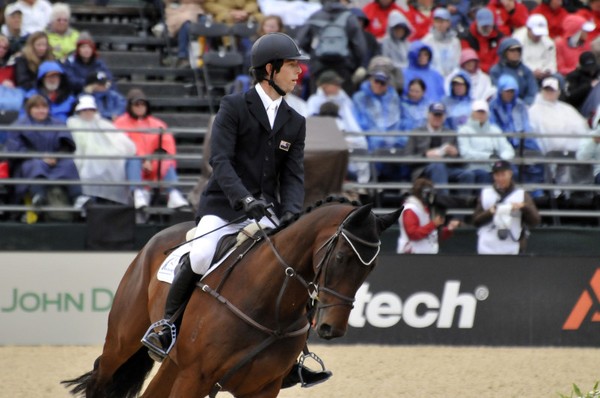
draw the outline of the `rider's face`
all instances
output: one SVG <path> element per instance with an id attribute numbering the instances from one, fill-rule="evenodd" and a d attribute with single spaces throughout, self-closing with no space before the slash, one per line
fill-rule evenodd
<path id="1" fill-rule="evenodd" d="M 292 92 L 298 80 L 298 77 L 301 72 L 299 61 L 295 60 L 285 60 L 279 72 L 276 72 L 273 79 L 278 86 L 287 93 Z"/>

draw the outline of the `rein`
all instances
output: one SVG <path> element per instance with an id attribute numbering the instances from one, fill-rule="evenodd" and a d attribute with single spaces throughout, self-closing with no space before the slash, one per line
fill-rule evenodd
<path id="1" fill-rule="evenodd" d="M 331 295 L 340 299 L 343 303 L 335 303 L 327 305 L 319 305 L 320 309 L 340 305 L 353 306 L 355 298 L 346 296 L 325 286 L 319 287 L 316 282 L 320 276 L 321 272 L 326 269 L 340 235 L 344 238 L 363 265 L 368 266 L 375 260 L 380 250 L 381 241 L 373 242 L 367 241 L 353 234 L 344 227 L 353 212 L 350 212 L 338 227 L 337 231 L 317 249 L 317 253 L 325 248 L 325 254 L 316 266 L 317 271 L 312 281 L 309 282 L 296 272 L 296 270 L 285 261 L 264 229 L 257 222 L 262 238 L 255 238 L 251 245 L 237 257 L 235 261 L 230 267 L 216 290 L 205 284 L 200 284 L 202 291 L 208 293 L 225 306 L 241 319 L 256 329 L 270 336 L 260 344 L 252 349 L 243 359 L 225 373 L 210 391 L 209 397 L 214 398 L 234 374 L 262 351 L 279 339 L 297 336 L 308 332 L 310 325 L 307 319 L 300 318 L 285 330 L 290 330 L 294 325 L 302 321 L 306 322 L 301 328 L 289 331 L 285 331 L 280 328 L 271 329 L 255 321 L 219 293 L 224 282 L 241 259 L 263 238 L 269 245 L 273 253 L 284 270 L 285 278 L 278 294 L 276 304 L 276 323 L 280 326 L 279 314 L 284 295 L 290 281 L 293 278 L 300 282 L 306 289 L 313 306 L 315 301 L 319 301 L 320 292 Z M 368 260 L 363 259 L 353 242 L 377 249 L 373 257 Z"/>

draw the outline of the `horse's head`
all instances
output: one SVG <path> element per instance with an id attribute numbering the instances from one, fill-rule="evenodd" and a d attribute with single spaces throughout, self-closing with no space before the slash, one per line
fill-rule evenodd
<path id="1" fill-rule="evenodd" d="M 320 337 L 330 339 L 343 336 L 346 332 L 348 319 L 353 305 L 355 294 L 375 266 L 380 247 L 380 237 L 383 231 L 395 223 L 398 219 L 401 209 L 383 216 L 378 216 L 372 213 L 370 204 L 354 209 L 339 225 L 336 232 L 319 247 L 314 257 L 316 268 L 315 282 L 317 286 L 317 293 L 316 310 L 313 325 Z"/>

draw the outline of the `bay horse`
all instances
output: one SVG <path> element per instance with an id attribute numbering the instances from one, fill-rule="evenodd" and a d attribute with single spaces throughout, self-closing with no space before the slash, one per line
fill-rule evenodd
<path id="1" fill-rule="evenodd" d="M 292 368 L 305 345 L 310 325 L 308 307 L 314 302 L 312 325 L 321 339 L 331 339 L 345 335 L 355 294 L 375 266 L 382 232 L 398 220 L 400 210 L 381 216 L 373 214 L 370 205 L 361 206 L 354 202 L 330 197 L 308 208 L 290 224 L 267 233 L 259 231 L 258 238 L 238 248 L 218 267 L 200 281 L 200 289 L 195 289 L 184 312 L 175 345 L 143 393 L 142 397 L 214 397 L 221 389 L 241 398 L 269 398 L 278 396 L 284 378 Z M 119 285 L 108 318 L 108 329 L 102 353 L 94 363 L 93 370 L 75 379 L 63 381 L 73 395 L 83 395 L 89 398 L 128 398 L 138 396 L 154 364 L 140 340 L 151 324 L 162 317 L 169 284 L 157 280 L 157 272 L 169 249 L 185 241 L 186 232 L 195 225 L 192 221 L 171 226 L 153 236 L 131 263 Z"/>

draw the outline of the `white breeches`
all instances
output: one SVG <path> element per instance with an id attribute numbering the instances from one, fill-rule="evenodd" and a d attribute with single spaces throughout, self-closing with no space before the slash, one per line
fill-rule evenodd
<path id="1" fill-rule="evenodd" d="M 207 215 L 202 217 L 196 229 L 194 238 L 206 234 L 206 236 L 196 239 L 191 243 L 190 260 L 192 270 L 197 274 L 204 275 L 208 271 L 218 243 L 222 236 L 237 232 L 254 221 L 249 219 L 243 221 L 238 223 L 232 224 L 215 231 L 218 228 L 229 222 L 217 216 L 211 215 Z M 261 224 L 271 226 L 272 224 L 267 217 L 263 217 L 260 221 Z M 271 216 L 277 222 L 277 217 Z"/>

